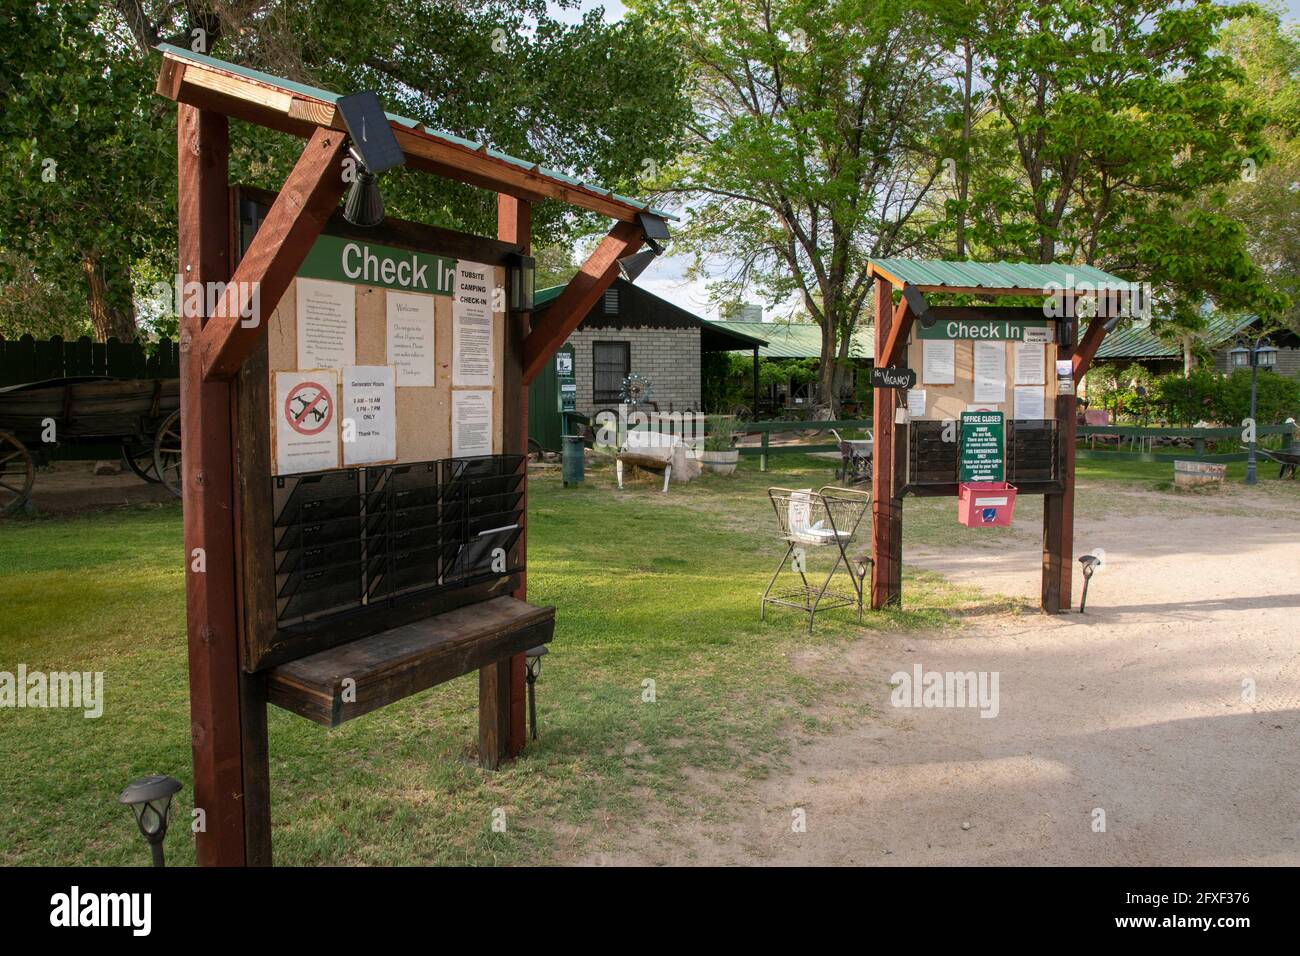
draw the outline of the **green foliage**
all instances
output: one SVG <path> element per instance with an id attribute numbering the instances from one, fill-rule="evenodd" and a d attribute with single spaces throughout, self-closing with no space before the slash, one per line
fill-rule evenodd
<path id="1" fill-rule="evenodd" d="M 1288 416 L 1300 419 L 1300 381 L 1271 371 L 1259 371 L 1257 378 L 1257 405 L 1255 420 L 1262 425 L 1283 423 Z M 1250 415 L 1251 372 L 1240 368 L 1221 380 L 1221 389 L 1215 399 L 1216 418 L 1226 424 L 1235 425 Z"/>
<path id="2" fill-rule="evenodd" d="M 1250 415 L 1250 369 L 1236 369 L 1227 377 L 1205 367 L 1195 369 L 1185 378 L 1180 371 L 1157 376 L 1140 365 L 1122 369 L 1109 366 L 1096 366 L 1088 373 L 1088 396 L 1092 407 L 1110 410 L 1113 423 L 1132 422 L 1140 424 L 1164 423 L 1186 427 L 1205 421 L 1233 427 Z M 1260 371 L 1258 375 L 1256 422 L 1265 425 L 1282 423 L 1289 417 L 1300 417 L 1300 381 L 1271 371 Z"/>
<path id="3" fill-rule="evenodd" d="M 691 218 L 677 236 L 699 266 L 709 260 L 730 264 L 725 274 L 711 276 L 719 299 L 738 299 L 743 288 L 754 286 L 773 303 L 793 298 L 823 328 L 830 353 L 863 317 L 869 286 L 867 259 L 923 249 L 928 241 L 920 209 L 936 172 L 926 142 L 940 127 L 943 102 L 941 4 L 927 0 L 782 0 L 639 0 L 631 9 L 668 35 L 687 56 L 696 115 L 681 153 L 662 175 L 664 188 L 693 195 Z M 833 364 L 820 371 L 819 390 L 826 401 L 831 397 Z"/>
<path id="4" fill-rule="evenodd" d="M 157 64 L 132 52 L 101 14 L 102 4 L 85 0 L 56 3 L 9 3 L 0 36 L 0 90 L 4 90 L 5 106 L 0 112 L 0 251 L 24 256 L 40 281 L 81 302 L 84 316 L 89 272 L 104 284 L 95 300 L 100 309 L 96 332 L 129 338 L 134 331 L 131 265 L 141 258 L 174 258 L 175 162 L 174 110 L 153 92 Z M 7 288 L 20 278 L 11 272 L 0 277 Z"/>
<path id="5" fill-rule="evenodd" d="M 85 303 L 88 274 L 103 282 L 96 334 L 129 337 L 135 327 L 133 304 L 152 275 L 175 273 L 175 107 L 154 92 L 159 60 L 152 47 L 163 39 L 189 33 L 191 12 L 206 10 L 208 53 L 294 80 L 337 90 L 375 89 L 389 108 L 442 129 L 627 193 L 642 192 L 641 177 L 671 156 L 690 108 L 682 93 L 682 64 L 674 50 L 636 21 L 606 24 L 597 10 L 571 25 L 554 19 L 543 0 L 495 0 L 474 4 L 429 4 L 423 0 L 339 0 L 295 3 L 179 4 L 159 0 L 114 4 L 82 0 L 35 4 L 9 0 L 0 23 L 0 86 L 6 101 L 0 113 L 0 253 L 20 255 L 33 264 L 39 282 Z M 496 234 L 496 194 L 404 168 L 384 176 L 383 190 L 389 215 L 489 235 Z M 301 150 L 303 140 L 239 122 L 231 123 L 231 180 L 277 191 Z M 533 237 L 538 244 L 565 243 L 604 224 L 561 203 L 541 202 L 533 210 Z M 152 316 L 149 332 L 166 331 L 166 317 Z M 48 159 L 57 163 L 55 179 L 41 179 Z M 5 293 L 18 275 L 0 274 Z"/>
<path id="6" fill-rule="evenodd" d="M 736 436 L 736 421 L 734 417 L 729 415 L 711 415 L 706 417 L 706 430 L 704 442 L 704 451 L 729 451 L 733 448 Z"/>
<path id="7" fill-rule="evenodd" d="M 1198 421 L 1210 419 L 1215 416 L 1215 404 L 1222 391 L 1223 377 L 1210 369 L 1198 367 L 1185 377 L 1180 373 L 1172 373 L 1156 379 L 1152 386 L 1152 402 L 1163 418 L 1171 424 L 1191 426 Z"/>

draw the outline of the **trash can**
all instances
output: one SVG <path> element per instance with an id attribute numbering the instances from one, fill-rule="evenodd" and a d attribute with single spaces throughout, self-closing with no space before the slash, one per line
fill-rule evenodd
<path id="1" fill-rule="evenodd" d="M 583 439 L 581 435 L 563 435 L 562 440 L 562 474 L 564 487 L 583 483 L 585 466 Z"/>
<path id="2" fill-rule="evenodd" d="M 1005 482 L 962 482 L 959 486 L 959 523 L 971 527 L 988 527 L 1009 526 L 1012 522 L 1017 488 Z"/>

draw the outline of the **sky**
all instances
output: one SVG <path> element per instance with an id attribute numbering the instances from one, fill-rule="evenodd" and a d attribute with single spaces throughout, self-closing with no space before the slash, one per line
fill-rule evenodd
<path id="1" fill-rule="evenodd" d="M 695 314 L 708 319 L 719 318 L 717 307 L 709 301 L 705 278 L 687 279 L 686 271 L 691 263 L 689 257 L 669 254 L 658 258 L 654 264 L 638 278 L 637 285 Z M 602 8 L 606 22 L 614 22 L 626 14 L 626 7 L 618 0 L 582 0 L 577 9 L 563 9 L 551 3 L 552 16 L 564 22 L 575 22 L 591 9 Z M 791 301 L 774 309 L 765 307 L 764 320 L 786 318 L 795 304 Z M 1290 22 L 1300 21 L 1300 0 L 1281 0 Z M 760 296 L 750 294 L 747 301 L 760 302 Z"/>

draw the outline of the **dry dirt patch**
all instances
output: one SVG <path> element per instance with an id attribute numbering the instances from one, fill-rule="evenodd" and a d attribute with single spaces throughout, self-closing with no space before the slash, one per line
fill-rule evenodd
<path id="1" fill-rule="evenodd" d="M 786 770 L 758 781 L 714 780 L 703 773 L 688 783 L 701 813 L 646 813 L 645 822 L 618 841 L 618 849 L 582 858 L 591 863 L 978 864 L 1300 864 L 1300 620 L 1300 514 L 1267 491 L 1189 502 L 1158 492 L 1122 491 L 1111 516 L 1078 515 L 1077 549 L 1105 546 L 1110 566 L 1092 582 L 1087 615 L 1002 614 L 974 619 L 955 633 L 867 635 L 846 652 L 806 654 L 791 664 L 809 674 L 848 680 L 851 699 L 836 702 L 835 732 L 805 740 L 792 730 L 793 755 Z M 1027 527 L 1010 549 L 972 553 L 911 549 L 906 559 L 959 583 L 1035 601 L 1039 587 L 1039 555 L 1035 530 Z M 895 708 L 890 701 L 890 676 L 919 664 L 927 671 L 999 674 L 998 715 L 986 719 L 974 708 Z M 799 809 L 807 820 L 805 833 L 791 827 Z"/>

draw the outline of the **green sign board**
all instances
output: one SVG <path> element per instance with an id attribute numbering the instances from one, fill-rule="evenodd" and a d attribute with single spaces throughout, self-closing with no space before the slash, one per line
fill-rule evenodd
<path id="1" fill-rule="evenodd" d="M 559 410 L 562 413 L 576 412 L 576 403 L 577 389 L 574 371 L 574 362 L 575 354 L 573 345 L 565 345 L 560 348 L 555 357 L 558 386 Z"/>
<path id="2" fill-rule="evenodd" d="M 457 263 L 454 259 L 358 240 L 322 235 L 314 244 L 297 274 L 302 277 L 363 284 L 416 293 L 451 296 L 454 290 Z"/>
<path id="3" fill-rule="evenodd" d="M 1005 481 L 1005 434 L 1004 417 L 1001 412 L 966 412 L 961 414 L 961 425 L 959 466 L 959 482 Z"/>
<path id="4" fill-rule="evenodd" d="M 940 320 L 928 328 L 918 321 L 914 326 L 918 338 L 925 340 L 943 340 L 947 339 L 1031 342 L 1042 344 L 1054 341 L 1054 321 L 1045 318 L 1041 320 L 1018 320 L 1014 321 L 983 319 L 966 320 L 962 319 Z"/>

